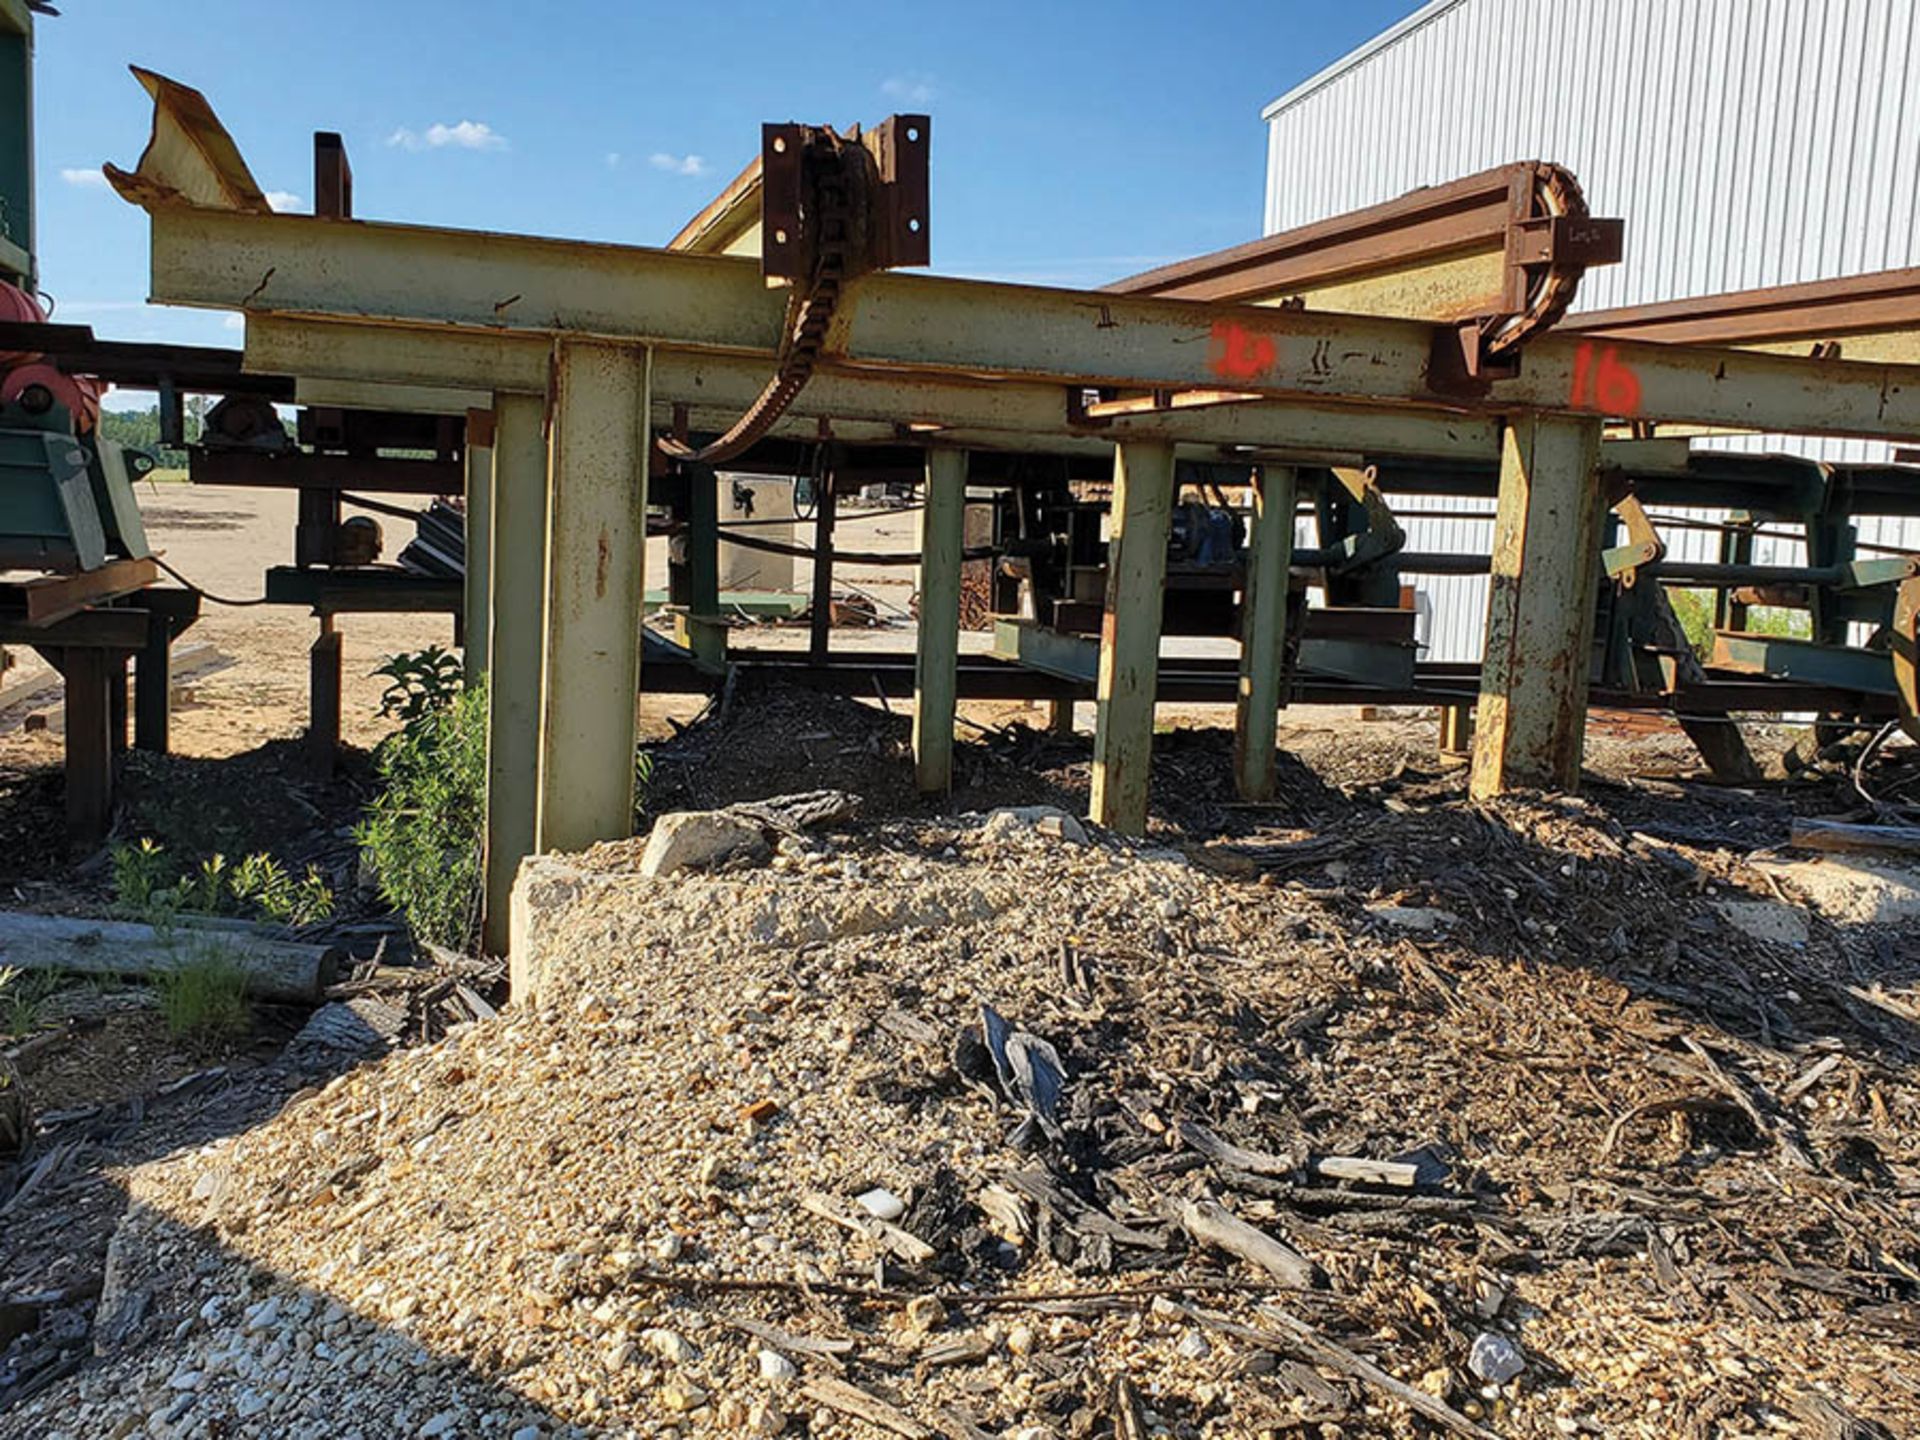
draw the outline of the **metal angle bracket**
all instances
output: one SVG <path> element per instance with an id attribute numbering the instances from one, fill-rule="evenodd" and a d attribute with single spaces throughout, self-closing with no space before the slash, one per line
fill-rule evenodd
<path id="1" fill-rule="evenodd" d="M 814 154 L 834 150 L 862 193 L 853 211 L 863 222 L 854 242 L 860 258 L 850 273 L 930 264 L 930 118 L 924 114 L 892 115 L 868 132 L 856 127 L 843 138 L 827 127 L 791 123 L 763 125 L 761 158 L 762 272 L 769 280 L 799 281 L 808 278 L 820 240 L 816 220 L 822 208 L 815 190 Z"/>

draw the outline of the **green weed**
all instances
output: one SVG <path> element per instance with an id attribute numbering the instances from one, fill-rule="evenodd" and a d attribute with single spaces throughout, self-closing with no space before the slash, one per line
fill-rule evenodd
<path id="1" fill-rule="evenodd" d="M 486 777 L 486 693 L 484 684 L 467 688 L 446 704 L 422 710 L 381 743 L 374 756 L 375 769 L 385 784 L 354 832 L 364 858 L 384 898 L 405 916 L 416 936 L 450 948 L 465 950 L 476 940 L 481 896 L 481 859 Z"/>
<path id="2" fill-rule="evenodd" d="M 181 966 L 157 976 L 156 985 L 162 1016 L 171 1035 L 196 1044 L 212 1044 L 245 1034 L 250 1025 L 250 1012 L 246 1002 L 246 975 L 229 954 L 212 943 L 198 948 Z"/>

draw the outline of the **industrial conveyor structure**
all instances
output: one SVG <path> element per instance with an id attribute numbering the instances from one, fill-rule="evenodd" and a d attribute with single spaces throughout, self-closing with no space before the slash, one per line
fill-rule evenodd
<path id="1" fill-rule="evenodd" d="M 1144 830 L 1155 698 L 1235 703 L 1238 786 L 1251 799 L 1272 793 L 1278 709 L 1288 701 L 1420 701 L 1449 705 L 1456 730 L 1473 700 L 1472 793 L 1576 785 L 1588 699 L 1668 709 L 1694 728 L 1720 769 L 1746 763 L 1726 714 L 1808 708 L 1860 724 L 1914 714 L 1915 560 L 1854 547 L 1853 516 L 1913 513 L 1915 472 L 1689 453 L 1685 436 L 1710 430 L 1920 438 L 1920 364 L 1810 349 L 1824 328 L 1688 343 L 1558 324 L 1584 267 L 1618 257 L 1620 225 L 1590 216 L 1570 175 L 1551 165 L 1508 166 L 1386 206 L 1090 292 L 899 274 L 928 257 L 927 117 L 900 115 L 866 133 L 767 125 L 760 157 L 663 250 L 269 211 L 233 143 L 197 91 L 142 73 L 155 101 L 153 136 L 136 171 L 107 174 L 151 219 L 153 299 L 243 313 L 248 371 L 293 378 L 303 400 L 462 417 L 468 525 L 467 641 L 490 677 L 487 940 L 504 949 L 507 888 L 522 856 L 628 833 L 637 690 L 710 686 L 730 664 L 760 663 L 870 694 L 875 675 L 913 693 L 915 774 L 926 792 L 949 786 L 956 698 L 969 694 L 1096 699 L 1092 816 L 1123 832 Z M 835 495 L 877 477 L 911 473 L 922 486 L 917 645 L 912 657 L 834 654 L 822 612 L 807 655 L 730 652 L 717 610 L 714 466 L 815 477 L 817 585 L 830 586 Z M 1740 559 L 1688 569 L 1668 563 L 1649 506 L 1709 504 L 1807 527 L 1810 562 L 1776 573 Z M 1463 566 L 1491 575 L 1485 660 L 1474 668 L 1418 664 L 1401 577 Z M 1392 506 L 1399 493 L 1496 497 L 1488 556 L 1410 555 Z M 686 648 L 641 670 L 643 569 L 650 508 L 686 540 L 671 577 Z M 988 558 L 1003 624 L 996 657 L 959 654 L 962 563 Z M 1726 592 L 1722 648 L 1704 665 L 1681 637 L 1664 592 L 1674 582 Z M 1816 635 L 1790 656 L 1740 632 L 1735 608 L 1763 594 L 1811 608 Z M 1237 660 L 1162 657 L 1162 630 L 1236 637 Z M 968 498 L 994 506 L 995 536 L 975 552 L 962 545 Z M 1295 547 L 1300 504 L 1317 518 L 1317 545 Z M 1873 628 L 1865 649 L 1840 643 L 1855 621 Z"/>

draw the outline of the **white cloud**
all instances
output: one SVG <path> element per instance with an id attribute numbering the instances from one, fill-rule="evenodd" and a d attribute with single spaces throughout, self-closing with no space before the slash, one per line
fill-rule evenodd
<path id="1" fill-rule="evenodd" d="M 618 168 L 623 158 L 620 152 L 616 151 L 609 151 L 605 157 L 605 163 L 608 168 Z"/>
<path id="2" fill-rule="evenodd" d="M 82 188 L 107 188 L 108 182 L 102 170 L 96 166 L 92 168 L 66 168 L 61 170 L 61 178 L 68 184 Z"/>
<path id="3" fill-rule="evenodd" d="M 231 331 L 245 331 L 245 319 L 243 315 L 238 313 L 229 313 L 223 317 L 222 324 L 224 329 Z"/>
<path id="4" fill-rule="evenodd" d="M 710 168 L 702 156 L 691 154 L 680 156 L 665 152 L 655 152 L 649 156 L 649 163 L 653 168 L 678 175 L 698 177 L 707 174 Z"/>
<path id="5" fill-rule="evenodd" d="M 404 126 L 395 130 L 388 138 L 387 145 L 413 151 L 453 147 L 472 150 L 505 150 L 509 142 L 485 123 L 464 119 L 452 125 L 436 122 L 420 133 Z"/>
<path id="6" fill-rule="evenodd" d="M 265 191 L 265 197 L 270 207 L 276 212 L 286 212 L 299 210 L 303 204 L 303 198 L 291 192 L 276 190 Z"/>
<path id="7" fill-rule="evenodd" d="M 927 104 L 935 98 L 936 92 L 930 77 L 912 74 L 889 77 L 881 83 L 880 90 L 883 95 L 893 100 L 918 106 Z"/>

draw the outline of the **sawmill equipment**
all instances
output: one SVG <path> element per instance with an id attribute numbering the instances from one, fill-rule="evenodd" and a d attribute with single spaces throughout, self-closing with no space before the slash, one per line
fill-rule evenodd
<path id="1" fill-rule="evenodd" d="M 1252 798 L 1271 791 L 1276 708 L 1287 699 L 1478 704 L 1471 791 L 1575 785 L 1588 698 L 1695 714 L 1795 707 L 1895 714 L 1898 697 L 1812 681 L 1673 664 L 1672 677 L 1627 653 L 1618 691 L 1592 662 L 1612 645 L 1611 596 L 1697 578 L 1662 554 L 1659 505 L 1715 504 L 1761 512 L 1761 493 L 1805 484 L 1776 464 L 1741 474 L 1616 448 L 1669 425 L 1920 439 L 1920 367 L 1561 334 L 1553 324 L 1584 267 L 1617 253 L 1618 228 L 1593 221 L 1559 167 L 1531 165 L 1459 188 L 1453 212 L 1422 191 L 1403 210 L 1432 242 L 1402 236 L 1400 265 L 1360 264 L 1381 245 L 1365 223 L 1349 258 L 1201 300 L 1141 288 L 1089 292 L 821 267 L 818 249 L 770 291 L 762 160 L 664 250 L 270 213 L 204 98 L 162 81 L 140 170 L 106 173 L 150 217 L 155 298 L 242 312 L 250 367 L 310 384 L 476 395 L 466 495 L 491 532 L 486 583 L 467 597 L 470 622 L 489 629 L 488 937 L 502 943 L 506 890 L 519 856 L 626 833 L 648 506 L 676 508 L 689 568 L 707 565 L 717 484 L 703 447 L 750 437 L 727 469 L 814 478 L 815 616 L 837 555 L 835 497 L 869 481 L 921 476 L 918 645 L 912 656 L 836 655 L 818 630 L 808 653 L 726 649 L 719 656 L 870 694 L 914 692 L 916 781 L 938 791 L 951 775 L 951 705 L 961 693 L 1097 699 L 1093 816 L 1127 832 L 1144 827 L 1155 699 L 1220 699 L 1236 705 L 1238 784 Z M 1477 666 L 1416 665 L 1404 577 L 1475 568 L 1492 576 L 1485 659 Z M 1010 661 L 960 655 L 956 633 L 967 505 L 991 500 L 1001 520 L 985 549 L 1011 587 L 1026 644 Z M 1411 554 L 1395 497 L 1406 493 L 1497 498 L 1487 554 Z M 1161 637 L 1183 619 L 1239 638 L 1236 657 L 1162 653 Z M 647 688 L 714 685 L 713 655 L 658 663 L 646 659 Z M 1879 581 L 1840 555 L 1820 555 L 1806 583 Z M 1656 655 L 1674 644 L 1658 617 L 1628 625 L 1627 641 Z M 1858 475 L 1839 505 L 1854 514 L 1887 477 Z M 1294 545 L 1299 505 L 1309 505 L 1317 543 Z M 1175 603 L 1168 575 L 1184 566 L 1197 583 Z M 1301 613 L 1306 586 L 1331 602 Z"/>

